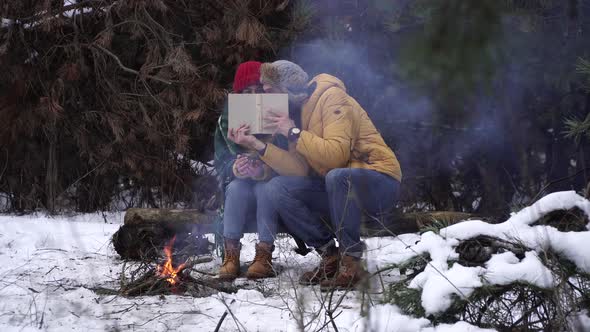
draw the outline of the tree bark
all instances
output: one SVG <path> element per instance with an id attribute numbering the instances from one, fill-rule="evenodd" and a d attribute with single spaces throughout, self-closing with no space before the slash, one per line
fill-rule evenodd
<path id="1" fill-rule="evenodd" d="M 158 224 L 180 225 L 195 224 L 200 225 L 213 223 L 217 219 L 217 214 L 208 214 L 200 212 L 195 209 L 166 209 L 144 208 L 132 208 L 127 210 L 124 219 L 124 225 L 135 225 Z"/>

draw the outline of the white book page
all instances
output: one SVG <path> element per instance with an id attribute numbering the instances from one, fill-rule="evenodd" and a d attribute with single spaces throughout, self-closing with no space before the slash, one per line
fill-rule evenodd
<path id="1" fill-rule="evenodd" d="M 228 101 L 228 129 L 236 129 L 244 124 L 248 124 L 252 131 L 258 131 L 260 123 L 258 116 L 259 111 L 257 110 L 256 99 L 256 94 L 229 94 Z"/>
<path id="2" fill-rule="evenodd" d="M 288 94 L 229 94 L 228 130 L 232 128 L 236 129 L 243 124 L 249 124 L 251 134 L 273 134 L 277 127 L 271 127 L 265 128 L 266 122 L 265 117 L 271 109 L 275 114 L 284 114 L 288 115 Z"/>
<path id="3" fill-rule="evenodd" d="M 265 118 L 268 114 L 269 110 L 276 114 L 283 114 L 288 116 L 289 112 L 288 107 L 288 94 L 262 94 L 262 117 L 261 126 L 263 127 L 261 133 L 266 134 L 274 134 L 276 130 L 276 126 L 272 127 L 265 127 L 269 124 L 265 120 Z"/>

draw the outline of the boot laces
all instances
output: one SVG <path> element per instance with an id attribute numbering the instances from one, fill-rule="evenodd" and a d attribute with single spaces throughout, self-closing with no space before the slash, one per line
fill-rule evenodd
<path id="1" fill-rule="evenodd" d="M 226 250 L 224 257 L 223 264 L 221 265 L 225 265 L 229 263 L 230 261 L 235 260 L 235 259 L 237 256 L 238 255 L 234 252 L 230 250 Z"/>

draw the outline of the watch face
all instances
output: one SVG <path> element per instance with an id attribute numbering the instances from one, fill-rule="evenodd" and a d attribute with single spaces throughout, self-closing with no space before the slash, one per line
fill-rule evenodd
<path id="1" fill-rule="evenodd" d="M 293 128 L 292 131 L 293 134 L 297 135 L 301 133 L 301 130 L 298 128 Z"/>

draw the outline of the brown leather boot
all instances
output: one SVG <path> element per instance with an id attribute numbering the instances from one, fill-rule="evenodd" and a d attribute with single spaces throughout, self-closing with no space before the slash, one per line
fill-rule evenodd
<path id="1" fill-rule="evenodd" d="M 249 267 L 246 273 L 246 277 L 249 279 L 253 279 L 274 277 L 276 275 L 272 265 L 272 253 L 274 250 L 274 244 L 265 242 L 261 242 L 256 245 L 255 249 L 256 251 L 255 258 Z"/>
<path id="2" fill-rule="evenodd" d="M 369 273 L 362 267 L 360 258 L 346 255 L 343 255 L 340 260 L 340 265 L 338 271 L 334 277 L 334 278 L 325 280 L 320 283 L 320 287 L 322 291 L 335 290 L 352 289 L 360 283 L 368 280 Z"/>
<path id="3" fill-rule="evenodd" d="M 239 276 L 240 268 L 240 259 L 239 261 L 241 245 L 239 240 L 230 239 L 226 238 L 224 242 L 224 259 L 219 271 L 219 278 L 226 280 L 233 280 Z"/>
<path id="4" fill-rule="evenodd" d="M 314 285 L 318 284 L 322 281 L 334 277 L 338 269 L 339 260 L 339 256 L 336 247 L 330 248 L 321 254 L 322 259 L 319 265 L 314 270 L 303 273 L 298 282 L 302 285 Z"/>

